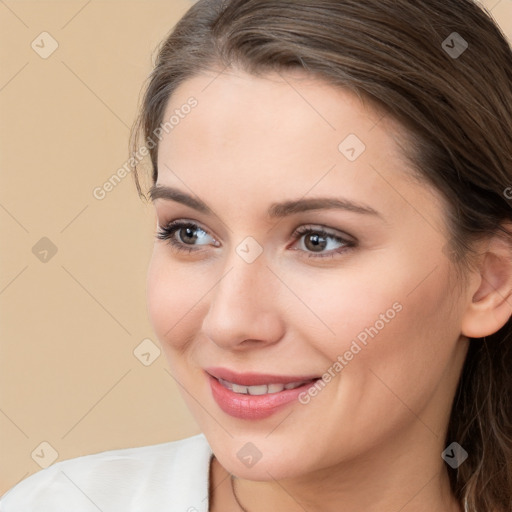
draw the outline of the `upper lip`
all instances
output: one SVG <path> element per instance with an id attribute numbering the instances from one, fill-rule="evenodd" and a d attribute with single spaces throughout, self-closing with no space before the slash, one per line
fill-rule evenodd
<path id="1" fill-rule="evenodd" d="M 252 386 L 268 384 L 286 384 L 300 382 L 305 382 L 318 379 L 318 375 L 299 375 L 291 376 L 257 373 L 251 372 L 239 373 L 229 369 L 220 367 L 210 367 L 204 369 L 208 374 L 217 379 L 222 379 L 235 384 L 248 386 Z"/>

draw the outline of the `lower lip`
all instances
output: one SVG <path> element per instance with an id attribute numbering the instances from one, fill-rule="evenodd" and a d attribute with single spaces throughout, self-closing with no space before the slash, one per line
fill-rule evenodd
<path id="1" fill-rule="evenodd" d="M 297 400 L 300 394 L 306 391 L 315 384 L 316 381 L 310 382 L 294 389 L 284 390 L 280 392 L 261 395 L 253 395 L 236 393 L 225 387 L 215 378 L 208 374 L 213 397 L 216 402 L 224 412 L 236 418 L 254 420 L 267 418 L 281 409 L 285 406 Z"/>

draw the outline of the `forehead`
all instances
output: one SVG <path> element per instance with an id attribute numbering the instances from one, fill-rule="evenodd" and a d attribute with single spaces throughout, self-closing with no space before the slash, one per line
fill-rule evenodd
<path id="1" fill-rule="evenodd" d="M 257 76 L 241 71 L 207 72 L 188 79 L 175 90 L 167 106 L 164 119 L 168 119 L 192 97 L 196 98 L 198 105 L 190 114 L 191 121 L 181 123 L 180 130 L 176 125 L 174 132 L 182 132 L 192 123 L 200 132 L 214 138 L 217 144 L 228 136 L 258 136 L 270 144 L 278 135 L 283 142 L 293 136 L 310 135 L 302 144 L 317 140 L 313 135 L 328 137 L 327 143 L 338 138 L 347 130 L 362 136 L 382 120 L 383 114 L 348 90 L 338 88 L 302 72 L 270 73 L 266 75 Z"/>
<path id="2" fill-rule="evenodd" d="M 355 94 L 299 72 L 255 76 L 239 71 L 209 72 L 192 77 L 179 86 L 170 99 L 164 115 L 164 120 L 181 113 L 179 121 L 162 139 L 159 146 L 159 183 L 186 186 L 205 199 L 215 193 L 219 199 L 226 200 L 235 192 L 246 197 L 266 198 L 271 202 L 291 197 L 339 192 L 355 201 L 365 202 L 369 199 L 383 209 L 406 207 L 403 198 L 409 196 L 409 202 L 414 201 L 417 194 L 424 192 L 425 186 L 421 184 L 412 191 L 411 167 L 394 139 L 400 128 L 398 124 Z M 193 96 L 197 104 L 193 109 L 182 109 Z"/>

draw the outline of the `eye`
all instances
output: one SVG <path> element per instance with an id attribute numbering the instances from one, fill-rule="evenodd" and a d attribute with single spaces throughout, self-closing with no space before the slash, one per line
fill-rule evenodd
<path id="1" fill-rule="evenodd" d="M 343 253 L 355 247 L 357 243 L 350 237 L 345 238 L 335 233 L 331 233 L 322 228 L 311 226 L 302 226 L 293 233 L 293 238 L 298 239 L 300 251 L 308 253 L 307 256 L 320 258 L 325 257 L 333 257 L 337 254 Z M 324 252 L 327 248 L 328 252 Z"/>
<path id="2" fill-rule="evenodd" d="M 175 220 L 162 227 L 158 228 L 157 239 L 166 240 L 175 250 L 189 252 L 201 250 L 193 247 L 197 245 L 207 245 L 212 243 L 218 247 L 219 243 L 215 239 L 199 226 L 193 222 L 180 220 Z"/>
<path id="3" fill-rule="evenodd" d="M 356 246 L 356 242 L 351 238 L 344 238 L 338 234 L 329 232 L 322 228 L 308 225 L 297 228 L 291 237 L 299 242 L 299 251 L 309 257 L 314 257 L 318 258 L 327 257 L 333 257 L 337 254 L 343 253 Z M 189 253 L 202 250 L 195 248 L 198 245 L 208 245 L 212 244 L 216 247 L 220 247 L 220 243 L 197 224 L 191 221 L 181 220 L 175 220 L 158 229 L 157 239 L 166 240 L 177 251 L 181 251 Z"/>

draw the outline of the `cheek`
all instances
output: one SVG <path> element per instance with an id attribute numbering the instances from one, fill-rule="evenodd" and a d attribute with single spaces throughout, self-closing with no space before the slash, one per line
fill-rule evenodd
<path id="1" fill-rule="evenodd" d="M 415 289 L 414 282 L 419 283 L 421 278 L 417 276 L 410 279 L 404 279 L 401 286 L 376 288 L 373 293 L 380 298 L 365 302 L 355 298 L 347 307 L 348 338 L 343 338 L 338 348 L 338 354 L 343 350 L 351 359 L 342 371 L 345 393 L 354 398 L 353 406 L 361 411 L 372 411 L 372 420 L 383 414 L 398 421 L 407 411 L 404 407 L 404 403 L 416 411 L 420 411 L 429 401 L 453 363 L 459 333 L 458 326 L 457 305 L 453 302 L 448 285 L 448 269 L 440 267 Z"/>
<path id="2" fill-rule="evenodd" d="M 192 269 L 192 265 L 182 265 L 165 255 L 165 249 L 155 247 L 148 270 L 146 294 L 148 313 L 153 329 L 166 353 L 170 351 L 184 351 L 198 327 L 197 315 L 201 310 L 201 301 L 208 289 L 207 283 L 197 277 L 197 268 Z M 201 282 L 205 286 L 200 286 Z"/>
<path id="3" fill-rule="evenodd" d="M 342 356 L 345 360 L 342 372 L 357 386 L 367 385 L 369 379 L 375 379 L 370 370 L 385 377 L 389 383 L 407 391 L 407 386 L 419 380 L 437 382 L 451 357 L 459 332 L 456 298 L 451 296 L 450 278 L 450 268 L 440 260 L 413 264 L 413 260 L 406 261 L 402 254 L 402 261 L 398 256 L 392 265 L 390 260 L 379 264 L 355 266 L 343 269 L 343 275 L 336 276 L 336 271 L 329 269 L 322 276 L 318 271 L 294 276 L 290 272 L 286 278 L 290 286 L 308 307 L 309 311 L 298 303 L 292 322 L 294 328 L 302 332 L 302 336 L 333 365 Z M 311 322 L 304 323 L 306 318 L 312 318 Z"/>
<path id="4" fill-rule="evenodd" d="M 357 339 L 362 347 L 378 331 L 379 335 L 390 330 L 392 326 L 403 313 L 402 305 L 404 284 L 401 276 L 382 270 L 390 267 L 375 261 L 367 264 L 362 260 L 356 263 L 349 263 L 343 266 L 322 269 L 303 266 L 300 270 L 292 269 L 282 275 L 283 279 L 299 300 L 294 297 L 287 299 L 295 304 L 289 311 L 288 323 L 294 329 L 301 331 L 302 337 L 332 361 L 349 349 L 353 340 Z"/>
<path id="5" fill-rule="evenodd" d="M 337 333 L 329 339 L 309 331 L 302 333 L 328 363 L 324 369 L 329 383 L 301 409 L 303 424 L 328 414 L 331 420 L 314 425 L 319 439 L 339 439 L 340 449 L 345 450 L 348 443 L 355 450 L 393 433 L 417 418 L 411 411 L 420 414 L 438 391 L 443 394 L 441 383 L 447 381 L 443 373 L 451 368 L 458 334 L 458 306 L 452 302 L 448 280 L 449 268 L 440 266 L 428 279 L 422 280 L 429 271 L 426 267 L 400 266 L 392 273 L 386 264 L 387 272 L 357 274 L 365 279 L 316 280 L 318 287 L 305 287 L 299 292 L 305 294 L 308 288 L 307 304 Z M 439 425 L 437 417 L 421 417 L 433 428 Z M 323 294 L 314 292 L 322 283 Z"/>

